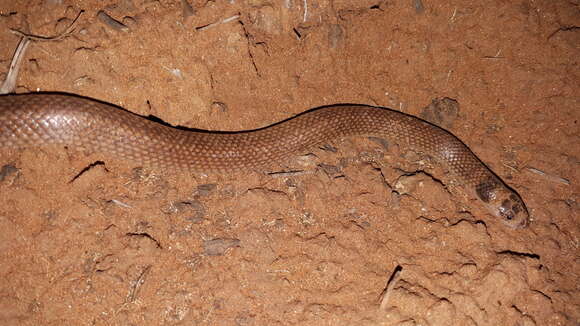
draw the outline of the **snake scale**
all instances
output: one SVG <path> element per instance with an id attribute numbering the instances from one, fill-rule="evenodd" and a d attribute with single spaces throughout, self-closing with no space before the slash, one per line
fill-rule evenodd
<path id="1" fill-rule="evenodd" d="M 68 94 L 34 93 L 30 94 L 0 96 L 0 148 L 17 147 L 21 148 L 55 144 L 101 152 L 142 165 L 171 170 L 194 171 L 232 171 L 259 168 L 281 160 L 308 148 L 339 138 L 351 136 L 374 136 L 383 138 L 429 156 L 448 169 L 452 178 L 479 199 L 491 214 L 499 218 L 510 227 L 519 228 L 527 226 L 529 217 L 526 207 L 518 194 L 510 188 L 473 154 L 467 146 L 452 134 L 419 118 L 389 109 L 358 105 L 334 105 L 305 112 L 292 118 L 261 129 L 236 132 L 218 132 L 183 130 L 158 123 L 109 104 Z"/>

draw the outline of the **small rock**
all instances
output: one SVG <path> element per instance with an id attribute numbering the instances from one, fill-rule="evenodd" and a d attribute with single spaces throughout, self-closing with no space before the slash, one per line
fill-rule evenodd
<path id="1" fill-rule="evenodd" d="M 441 183 L 435 180 L 430 176 L 421 172 L 410 175 L 404 175 L 398 178 L 394 185 L 393 189 L 400 195 L 408 195 L 420 201 L 423 208 L 430 208 L 440 212 L 450 212 L 453 208 L 453 202 L 449 193 Z"/>
<path id="2" fill-rule="evenodd" d="M 458 116 L 459 110 L 459 105 L 457 101 L 453 99 L 449 98 L 442 98 L 438 99 L 433 99 L 431 104 L 423 109 L 420 115 L 421 118 L 434 124 L 440 126 L 444 128 L 449 129 L 453 127 L 454 122 Z"/>
<path id="3" fill-rule="evenodd" d="M 204 254 L 211 256 L 220 256 L 224 254 L 229 248 L 239 247 L 241 241 L 237 239 L 227 238 L 217 238 L 219 239 L 206 240 L 203 244 L 204 250 Z"/>
<path id="4" fill-rule="evenodd" d="M 11 165 L 4 165 L 0 170 L 0 182 L 2 181 L 7 177 L 11 175 L 16 173 L 18 170 L 15 166 Z"/>
<path id="5" fill-rule="evenodd" d="M 105 12 L 101 10 L 97 14 L 97 18 L 103 23 L 107 26 L 115 30 L 124 32 L 128 32 L 130 30 L 127 26 L 111 17 Z"/>
<path id="6" fill-rule="evenodd" d="M 221 102 L 213 102 L 210 107 L 212 114 L 213 112 L 220 113 L 225 113 L 229 110 L 228 109 L 227 105 Z"/>
<path id="7" fill-rule="evenodd" d="M 200 202 L 196 200 L 190 201 L 184 201 L 173 204 L 173 207 L 177 213 L 185 213 L 186 216 L 185 219 L 193 223 L 198 223 L 202 221 L 206 214 L 206 211 L 204 207 Z"/>

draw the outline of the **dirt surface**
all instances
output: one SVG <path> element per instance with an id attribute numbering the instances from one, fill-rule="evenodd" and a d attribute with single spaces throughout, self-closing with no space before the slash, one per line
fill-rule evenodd
<path id="1" fill-rule="evenodd" d="M 0 2 L 0 65 L 5 73 L 20 38 L 9 29 L 45 36 L 60 34 L 84 10 L 70 35 L 58 41 L 34 42 L 28 49 L 19 75 L 17 92 L 58 91 L 79 94 L 119 105 L 139 114 L 155 116 L 171 124 L 210 130 L 241 130 L 265 126 L 314 107 L 339 103 L 360 103 L 388 107 L 432 119 L 454 133 L 523 197 L 534 220 L 526 230 L 511 230 L 485 212 L 480 202 L 466 195 L 460 187 L 443 183 L 446 172 L 415 154 L 379 140 L 347 139 L 302 154 L 267 171 L 242 171 L 234 175 L 169 173 L 140 167 L 105 156 L 61 148 L 0 149 L 0 325 L 578 325 L 580 321 L 579 181 L 580 55 L 580 17 L 578 0 L 402 1 L 291 0 L 195 1 L 190 9 L 178 0 L 38 0 Z"/>

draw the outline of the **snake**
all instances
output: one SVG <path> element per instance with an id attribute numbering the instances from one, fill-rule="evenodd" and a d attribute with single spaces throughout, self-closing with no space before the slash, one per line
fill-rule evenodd
<path id="1" fill-rule="evenodd" d="M 460 185 L 479 200 L 490 214 L 508 226 L 517 229 L 526 227 L 529 223 L 529 213 L 520 195 L 506 184 L 471 151 L 468 146 L 451 133 L 418 117 L 387 108 L 362 105 L 332 105 L 309 110 L 283 121 L 257 129 L 233 132 L 200 130 L 175 127 L 131 112 L 117 106 L 93 99 L 65 93 L 39 93 L 0 95 L 0 149 L 13 148 L 25 148 L 54 145 L 75 149 L 93 151 L 135 164 L 173 171 L 210 172 L 242 171 L 261 168 L 288 158 L 310 148 L 351 136 L 378 137 L 427 156 L 444 167 L 452 181 Z"/>

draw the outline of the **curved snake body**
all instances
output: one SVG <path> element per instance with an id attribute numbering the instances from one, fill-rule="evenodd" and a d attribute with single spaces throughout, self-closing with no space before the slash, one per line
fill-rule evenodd
<path id="1" fill-rule="evenodd" d="M 528 213 L 519 195 L 507 186 L 471 152 L 469 148 L 449 132 L 415 117 L 393 110 L 366 106 L 348 105 L 331 106 L 306 112 L 288 120 L 258 130 L 235 132 L 209 132 L 184 130 L 167 126 L 147 119 L 114 106 L 93 100 L 65 94 L 36 93 L 34 94 L 0 96 L 0 147 L 30 147 L 52 144 L 59 144 L 108 153 L 115 157 L 154 167 L 192 171 L 228 171 L 258 168 L 281 160 L 300 151 L 338 138 L 357 135 L 381 137 L 430 156 L 447 167 L 453 178 L 479 198 L 492 214 L 500 218 L 508 225 L 515 228 L 524 227 L 528 222 Z"/>

